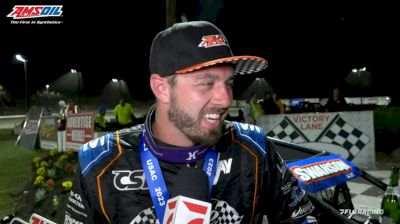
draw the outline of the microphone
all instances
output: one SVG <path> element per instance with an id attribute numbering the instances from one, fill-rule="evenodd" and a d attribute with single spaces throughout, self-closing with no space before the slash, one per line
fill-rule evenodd
<path id="1" fill-rule="evenodd" d="M 56 223 L 39 215 L 35 213 L 33 213 L 30 218 L 29 223 L 36 224 L 56 224 Z"/>
<path id="2" fill-rule="evenodd" d="M 169 199 L 167 203 L 166 208 L 164 215 L 163 224 L 186 224 L 190 223 L 201 224 L 210 224 L 211 209 L 212 209 L 211 203 L 179 195 L 173 198 Z"/>
<path id="3" fill-rule="evenodd" d="M 186 224 L 191 223 L 202 224 L 206 224 L 210 223 L 210 219 L 212 206 L 208 201 L 208 177 L 203 170 L 196 168 L 183 168 L 178 171 L 176 176 L 172 179 L 170 184 L 175 186 L 170 189 L 171 198 L 167 202 L 166 209 L 164 215 L 163 224 Z"/>

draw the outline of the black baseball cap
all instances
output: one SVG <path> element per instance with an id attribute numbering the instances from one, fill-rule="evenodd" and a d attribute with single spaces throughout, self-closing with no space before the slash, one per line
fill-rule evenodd
<path id="1" fill-rule="evenodd" d="M 177 23 L 161 32 L 157 34 L 152 43 L 150 54 L 150 74 L 156 73 L 162 76 L 167 76 L 175 74 L 182 74 L 190 72 L 220 63 L 229 63 L 234 65 L 236 74 L 247 74 L 259 72 L 268 66 L 267 60 L 256 56 L 234 56 L 227 40 L 225 36 L 220 29 L 211 23 L 206 21 L 193 21 L 189 22 Z"/>

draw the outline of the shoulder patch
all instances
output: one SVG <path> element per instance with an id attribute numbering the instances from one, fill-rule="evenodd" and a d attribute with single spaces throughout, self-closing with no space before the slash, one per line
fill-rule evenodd
<path id="1" fill-rule="evenodd" d="M 267 148 L 266 150 L 267 145 L 266 144 L 266 140 L 264 132 L 262 128 L 252 124 L 241 123 L 237 122 L 232 122 L 232 124 L 235 130 L 236 136 L 239 140 L 246 142 L 252 145 L 253 146 L 265 157 Z"/>
<path id="2" fill-rule="evenodd" d="M 105 158 L 109 156 L 112 152 L 114 139 L 115 139 L 115 135 L 113 134 L 107 134 L 103 136 L 93 140 L 81 146 L 81 147 L 78 153 L 80 166 L 83 176 L 86 176 L 89 171 L 96 165 Z"/>

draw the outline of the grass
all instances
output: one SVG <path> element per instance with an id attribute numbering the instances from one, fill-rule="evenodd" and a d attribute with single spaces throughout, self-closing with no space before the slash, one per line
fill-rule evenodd
<path id="1" fill-rule="evenodd" d="M 32 181 L 32 177 L 31 162 L 33 157 L 41 154 L 41 151 L 37 150 L 28 150 L 15 145 L 16 137 L 11 134 L 11 130 L 0 130 L 0 219 L 6 215 L 14 213 L 15 203 L 16 199 L 23 193 L 24 189 L 29 182 Z"/>

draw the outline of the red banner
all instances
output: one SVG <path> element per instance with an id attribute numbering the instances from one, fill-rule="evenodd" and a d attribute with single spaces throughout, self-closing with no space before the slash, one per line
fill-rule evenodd
<path id="1" fill-rule="evenodd" d="M 89 112 L 85 113 L 68 114 L 66 124 L 66 148 L 70 148 L 77 149 L 83 144 L 89 141 L 94 139 L 94 121 L 95 117 L 93 112 Z"/>

